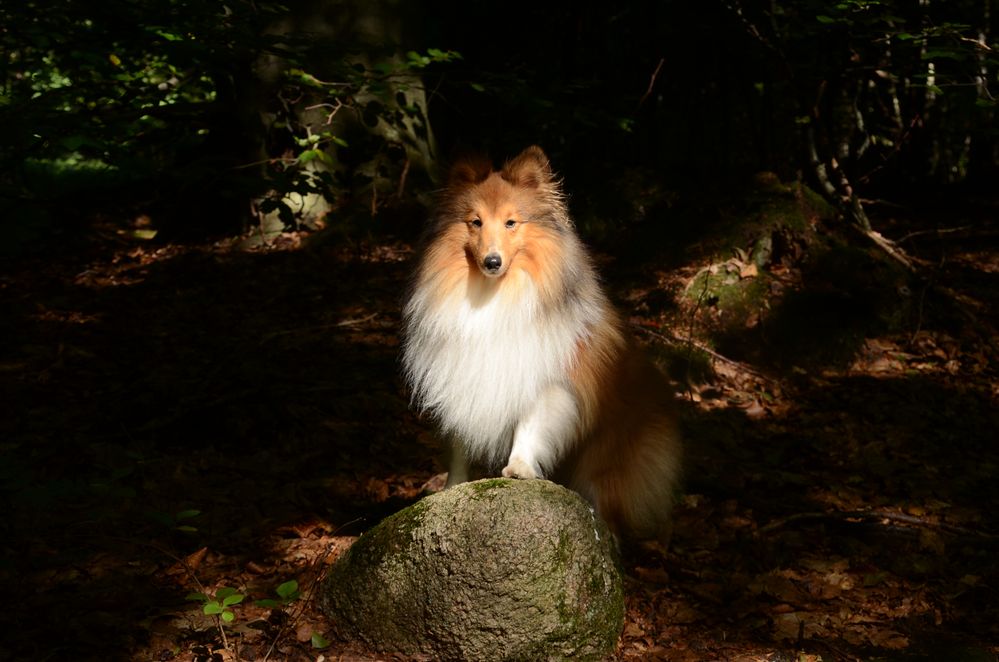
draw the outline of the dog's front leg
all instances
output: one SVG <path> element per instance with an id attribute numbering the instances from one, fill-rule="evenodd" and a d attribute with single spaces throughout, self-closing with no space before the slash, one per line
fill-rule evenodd
<path id="1" fill-rule="evenodd" d="M 573 442 L 578 433 L 578 408 L 575 396 L 567 389 L 560 385 L 550 387 L 543 391 L 531 410 L 518 424 L 515 430 L 512 450 L 507 465 L 501 472 L 504 477 L 525 479 L 542 478 L 551 471 Z"/>
<path id="2" fill-rule="evenodd" d="M 450 455 L 448 476 L 445 487 L 449 487 L 469 480 L 469 467 L 468 462 L 464 448 L 461 442 L 457 440 L 452 440 L 449 446 Z"/>

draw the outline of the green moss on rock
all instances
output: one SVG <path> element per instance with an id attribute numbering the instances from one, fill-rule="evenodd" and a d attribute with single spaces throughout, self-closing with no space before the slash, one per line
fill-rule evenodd
<path id="1" fill-rule="evenodd" d="M 578 495 L 548 481 L 492 479 L 455 486 L 389 518 L 361 537 L 331 569 L 320 600 L 340 637 L 362 641 L 379 650 L 428 655 L 441 660 L 599 660 L 612 651 L 623 626 L 624 608 L 621 576 L 610 532 Z"/>

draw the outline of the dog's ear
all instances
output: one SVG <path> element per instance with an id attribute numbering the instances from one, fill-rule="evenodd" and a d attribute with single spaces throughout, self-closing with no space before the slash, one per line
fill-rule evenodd
<path id="1" fill-rule="evenodd" d="M 465 155 L 455 160 L 449 170 L 447 182 L 449 188 L 461 188 L 479 183 L 486 179 L 493 170 L 492 162 L 483 155 Z"/>
<path id="2" fill-rule="evenodd" d="M 501 174 L 504 179 L 513 184 L 527 188 L 537 188 L 544 184 L 552 183 L 554 176 L 548 158 L 539 146 L 530 146 L 505 164 Z"/>

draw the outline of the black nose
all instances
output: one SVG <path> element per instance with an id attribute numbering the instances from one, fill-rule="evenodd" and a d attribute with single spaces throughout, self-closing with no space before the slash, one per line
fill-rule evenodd
<path id="1" fill-rule="evenodd" d="M 483 263 L 484 267 L 489 271 L 496 271 L 502 266 L 502 259 L 500 255 L 496 253 L 490 253 L 484 258 Z"/>

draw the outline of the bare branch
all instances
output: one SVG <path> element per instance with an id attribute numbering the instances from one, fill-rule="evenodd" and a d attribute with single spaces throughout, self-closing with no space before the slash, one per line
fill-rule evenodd
<path id="1" fill-rule="evenodd" d="M 664 64 L 664 58 L 661 58 L 651 76 L 647 89 L 639 101 L 638 108 L 640 108 L 651 94 L 658 76 Z"/>

